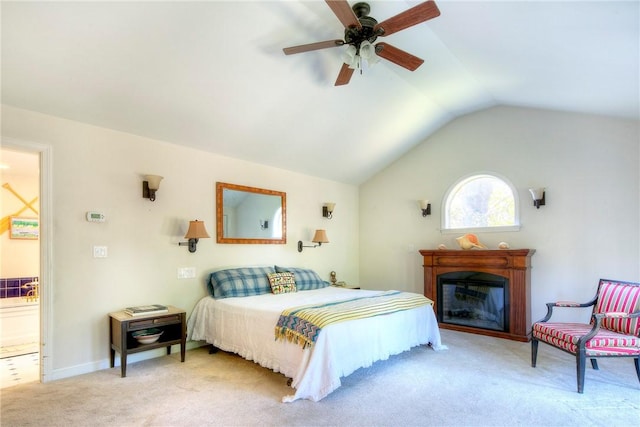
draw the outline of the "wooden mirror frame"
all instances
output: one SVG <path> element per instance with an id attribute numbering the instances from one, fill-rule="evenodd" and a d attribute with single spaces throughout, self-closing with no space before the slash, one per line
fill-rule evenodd
<path id="1" fill-rule="evenodd" d="M 284 192 L 220 182 L 216 182 L 216 231 L 217 243 L 236 244 L 286 244 L 286 193 Z M 280 197 L 281 202 L 282 222 L 281 238 L 247 238 L 225 237 L 223 223 L 224 214 L 223 197 L 223 190 L 231 190 L 259 194 L 276 196 Z"/>

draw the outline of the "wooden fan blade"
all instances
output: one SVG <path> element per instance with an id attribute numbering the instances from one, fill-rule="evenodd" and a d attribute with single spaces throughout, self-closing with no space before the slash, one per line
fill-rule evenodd
<path id="1" fill-rule="evenodd" d="M 375 51 L 377 55 L 411 71 L 414 71 L 425 62 L 421 59 L 404 51 L 386 43 L 382 42 L 375 45 Z"/>
<path id="2" fill-rule="evenodd" d="M 429 0 L 405 11 L 386 20 L 381 22 L 374 26 L 374 32 L 377 32 L 379 35 L 386 36 L 415 25 L 436 17 L 440 15 L 440 11 L 434 1 Z"/>
<path id="3" fill-rule="evenodd" d="M 309 51 L 322 49 L 327 48 L 340 46 L 344 45 L 344 41 L 340 40 L 331 40 L 327 41 L 313 43 L 285 48 L 283 48 L 284 53 L 287 55 L 295 54 Z"/>
<path id="4" fill-rule="evenodd" d="M 334 86 L 344 85 L 348 84 L 355 70 L 351 68 L 345 63 L 344 62 L 337 78 Z"/>
<path id="5" fill-rule="evenodd" d="M 354 27 L 360 29 L 363 27 L 349 4 L 346 0 L 326 0 L 326 2 L 336 16 L 344 26 L 345 28 L 349 28 Z"/>

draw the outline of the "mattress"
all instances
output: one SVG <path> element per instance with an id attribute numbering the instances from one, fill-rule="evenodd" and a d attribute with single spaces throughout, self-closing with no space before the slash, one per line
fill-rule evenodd
<path id="1" fill-rule="evenodd" d="M 294 343 L 275 339 L 275 327 L 281 312 L 285 309 L 303 305 L 345 300 L 360 296 L 377 295 L 382 291 L 356 290 L 333 287 L 282 294 L 269 294 L 219 299 L 208 296 L 198 302 L 188 320 L 189 339 L 207 342 L 224 351 L 232 352 L 291 378 L 296 393 L 282 397 L 283 402 L 291 402 L 299 399 L 320 400 L 342 385 L 340 379 L 360 368 L 371 366 L 375 361 L 383 360 L 419 345 L 429 344 L 435 351 L 446 348 L 442 345 L 436 318 L 432 306 L 427 305 L 386 315 L 331 324 L 322 329 L 314 345 L 305 349 Z"/>

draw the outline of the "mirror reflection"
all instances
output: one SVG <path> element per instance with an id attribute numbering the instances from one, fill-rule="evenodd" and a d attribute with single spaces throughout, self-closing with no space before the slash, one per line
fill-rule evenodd
<path id="1" fill-rule="evenodd" d="M 216 185 L 217 243 L 274 244 L 286 244 L 286 193 L 270 190 L 218 182 Z"/>

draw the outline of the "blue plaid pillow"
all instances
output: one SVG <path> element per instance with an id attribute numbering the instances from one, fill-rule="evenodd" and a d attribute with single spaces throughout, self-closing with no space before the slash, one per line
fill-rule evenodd
<path id="1" fill-rule="evenodd" d="M 324 288 L 330 285 L 330 283 L 322 280 L 316 272 L 310 269 L 298 268 L 291 268 L 281 267 L 276 265 L 275 269 L 277 273 L 290 272 L 294 274 L 296 287 L 298 291 Z"/>
<path id="2" fill-rule="evenodd" d="M 211 273 L 208 283 L 208 289 L 210 294 L 216 298 L 240 297 L 271 293 L 271 287 L 267 274 L 276 272 L 273 267 L 243 267 L 245 268 L 227 269 L 218 271 Z"/>

